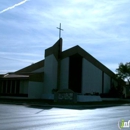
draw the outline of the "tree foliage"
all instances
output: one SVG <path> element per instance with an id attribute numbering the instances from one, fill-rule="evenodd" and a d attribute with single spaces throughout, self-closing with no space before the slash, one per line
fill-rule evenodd
<path id="1" fill-rule="evenodd" d="M 117 74 L 117 78 L 121 79 L 128 82 L 129 84 L 130 82 L 130 62 L 128 62 L 124 64 L 122 63 L 119 64 L 119 68 L 116 69 Z"/>

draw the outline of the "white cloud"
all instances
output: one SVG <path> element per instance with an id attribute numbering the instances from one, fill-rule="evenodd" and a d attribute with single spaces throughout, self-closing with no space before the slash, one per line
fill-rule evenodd
<path id="1" fill-rule="evenodd" d="M 5 55 L 10 56 L 12 55 L 17 56 L 28 56 L 37 57 L 41 57 L 41 55 L 40 54 L 28 53 L 23 53 L 19 52 L 21 53 L 15 52 L 0 52 L 1 57 L 4 57 Z"/>
<path id="2" fill-rule="evenodd" d="M 12 62 L 12 60 L 17 61 L 24 62 L 33 63 L 33 60 L 25 60 L 13 58 L 5 57 L 0 56 L 1 59 L 11 60 Z"/>
<path id="3" fill-rule="evenodd" d="M 103 0 L 69 0 L 63 1 L 59 0 L 55 1 L 53 0 L 45 1 L 41 0 L 35 1 L 35 0 L 30 2 L 30 4 L 25 4 L 24 8 L 19 8 L 9 16 L 8 13 L 1 15 L 0 24 L 2 25 L 0 28 L 1 32 L 0 33 L 1 43 L 0 47 L 2 52 L 10 52 L 5 54 L 7 58 L 12 50 L 12 54 L 10 54 L 10 57 L 20 59 L 22 55 L 26 59 L 30 59 L 34 56 L 37 61 L 39 57 L 35 57 L 35 54 L 40 55 L 41 53 L 44 57 L 44 49 L 51 46 L 57 41 L 58 37 L 58 31 L 56 28 L 61 21 L 63 30 L 62 34 L 63 40 L 63 50 L 73 46 L 78 45 L 101 61 L 105 64 L 109 63 L 109 69 L 117 68 L 116 63 L 118 64 L 122 61 L 128 61 L 129 59 L 130 37 L 129 39 L 130 29 L 130 23 L 129 25 L 130 16 L 129 14 L 130 10 L 129 6 L 130 2 L 129 0 L 107 0 L 109 1 Z M 4 12 L 14 8 L 20 4 L 16 4 L 2 11 Z M 27 0 L 21 1 L 25 3 Z"/>
<path id="4" fill-rule="evenodd" d="M 5 9 L 1 11 L 0 10 L 0 14 L 1 14 L 16 7 L 21 5 L 28 1 L 29 0 L 24 0 L 16 4 Z"/>

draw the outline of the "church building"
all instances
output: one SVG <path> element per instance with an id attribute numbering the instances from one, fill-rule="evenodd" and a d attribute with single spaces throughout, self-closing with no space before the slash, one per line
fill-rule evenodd
<path id="1" fill-rule="evenodd" d="M 68 49 L 64 51 L 62 51 L 62 38 L 60 38 L 54 45 L 49 48 L 48 47 L 45 51 L 45 59 L 12 73 L 8 73 L 4 75 L 0 75 L 0 97 L 17 98 L 38 99 L 54 99 L 54 92 L 56 92 L 62 90 L 67 89 L 72 91 L 78 95 L 83 95 L 93 93 L 100 93 L 98 94 L 108 93 L 113 83 L 117 87 L 118 83 L 113 72 L 105 66 L 92 56 L 79 46 L 78 45 Z"/>

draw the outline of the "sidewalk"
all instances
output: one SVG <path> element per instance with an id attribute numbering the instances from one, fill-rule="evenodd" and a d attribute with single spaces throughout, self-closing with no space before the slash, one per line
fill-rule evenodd
<path id="1" fill-rule="evenodd" d="M 57 105 L 59 104 L 52 104 L 54 105 L 50 104 L 43 104 L 45 105 L 41 104 L 30 104 L 30 106 L 43 107 L 49 107 L 62 108 L 77 109 L 87 109 L 102 108 L 107 107 L 122 106 L 123 105 L 130 106 L 130 103 L 122 103 L 112 104 L 114 103 L 106 104 L 108 103 L 104 104 L 106 103 L 102 104 L 98 103 L 100 104 L 88 104 L 90 103 L 82 105 L 80 104 L 76 104 L 68 105 L 64 104 L 66 105 L 61 104 Z"/>
<path id="2" fill-rule="evenodd" d="M 57 108 L 61 108 L 76 109 L 92 109 L 97 108 L 110 107 L 117 106 L 126 105 L 130 106 L 130 102 L 126 101 L 108 101 L 104 102 L 106 101 L 100 102 L 92 102 L 78 103 L 72 104 L 68 103 L 70 104 L 66 103 L 54 103 L 53 101 L 39 100 L 16 100 L 12 99 L 14 100 L 4 99 L 0 99 L 0 104 L 8 104 L 23 105 L 29 107 L 43 108 L 44 107 L 55 108 L 53 107 Z"/>

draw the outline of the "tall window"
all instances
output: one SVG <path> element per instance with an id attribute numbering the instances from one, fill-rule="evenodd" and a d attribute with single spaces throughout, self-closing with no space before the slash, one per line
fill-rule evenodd
<path id="1" fill-rule="evenodd" d="M 9 95 L 14 96 L 18 96 L 20 93 L 20 80 L 8 79 L 0 81 L 0 92 L 2 95 L 11 96 Z"/>

